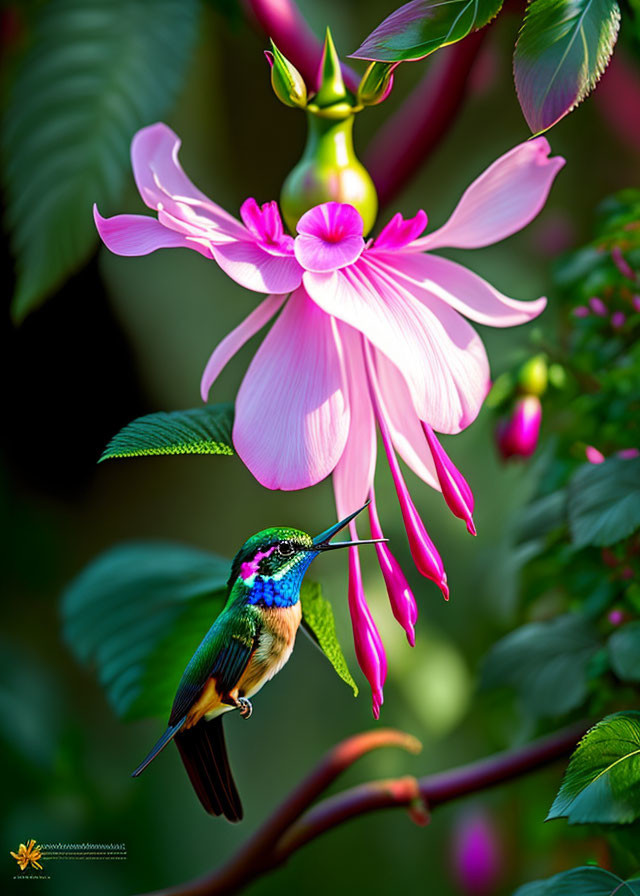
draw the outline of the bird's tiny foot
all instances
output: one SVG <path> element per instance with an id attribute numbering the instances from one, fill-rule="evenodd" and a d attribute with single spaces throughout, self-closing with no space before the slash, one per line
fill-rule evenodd
<path id="1" fill-rule="evenodd" d="M 245 720 L 250 718 L 252 714 L 253 710 L 252 704 L 247 698 L 243 697 L 238 697 L 239 710 L 241 715 Z"/>

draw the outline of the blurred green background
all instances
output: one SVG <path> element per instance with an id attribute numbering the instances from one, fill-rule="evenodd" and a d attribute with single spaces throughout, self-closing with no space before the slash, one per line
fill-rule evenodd
<path id="1" fill-rule="evenodd" d="M 268 525 L 289 524 L 314 532 L 333 522 L 335 514 L 329 482 L 303 493 L 272 493 L 260 488 L 236 458 L 190 457 L 141 459 L 95 464 L 108 438 L 136 415 L 197 405 L 200 373 L 214 345 L 253 308 L 256 299 L 195 253 L 168 250 L 143 258 L 118 258 L 101 248 L 87 266 L 17 329 L 5 318 L 3 351 L 8 422 L 2 455 L 4 610 L 0 734 L 3 803 L 2 834 L 7 892 L 125 894 L 175 884 L 214 867 L 235 851 L 307 770 L 340 738 L 373 726 L 366 682 L 355 701 L 322 657 L 301 637 L 290 664 L 256 701 L 250 725 L 231 717 L 226 725 L 233 766 L 247 817 L 238 827 L 205 816 L 188 783 L 176 751 L 170 750 L 137 781 L 128 776 L 160 732 L 162 720 L 126 725 L 115 718 L 92 674 L 76 665 L 61 640 L 58 612 L 60 590 L 93 556 L 120 540 L 149 536 L 178 540 L 231 556 L 247 536 Z M 519 618 L 510 544 L 511 514 L 529 493 L 531 468 L 500 465 L 493 447 L 490 416 L 485 412 L 468 431 L 444 443 L 475 491 L 478 537 L 472 540 L 437 495 L 407 472 L 411 492 L 448 569 L 452 600 L 445 605 L 437 588 L 414 573 L 389 475 L 379 464 L 378 499 L 384 528 L 417 593 L 420 611 L 414 651 L 393 619 L 374 560 L 363 556 L 366 591 L 388 651 L 389 672 L 381 723 L 414 733 L 425 745 L 419 758 L 385 750 L 362 760 L 339 782 L 342 787 L 378 776 L 433 773 L 534 736 L 517 709 L 475 691 L 477 664 L 490 644 Z M 507 894 L 519 883 L 598 856 L 598 843 L 579 839 L 562 823 L 542 824 L 562 771 L 558 767 L 475 799 L 436 811 L 429 829 L 416 828 L 402 811 L 364 818 L 328 834 L 295 856 L 286 867 L 252 886 L 251 893 L 388 893 L 406 888 L 439 896 L 459 893 L 451 873 L 451 836 L 462 814 L 481 804 L 491 815 L 503 853 L 503 874 L 495 894 Z M 272 95 L 262 51 L 267 40 L 247 24 L 235 2 L 206 4 L 186 84 L 165 119 L 183 138 L 182 164 L 201 189 L 235 214 L 244 198 L 273 199 L 303 148 L 304 116 L 280 105 Z M 549 272 L 554 253 L 587 239 L 594 206 L 605 196 L 636 181 L 638 160 L 603 122 L 596 95 L 549 134 L 553 150 L 568 159 L 543 213 L 526 231 L 495 247 L 456 256 L 508 294 L 527 299 L 548 293 L 552 302 L 538 326 L 554 329 L 554 311 Z M 506 13 L 495 26 L 476 64 L 469 99 L 446 139 L 384 216 L 425 208 L 434 227 L 443 222 L 466 185 L 500 154 L 529 136 L 513 88 L 510 57 L 519 19 Z M 9 851 L 32 836 L 40 842 L 125 841 L 129 859 L 122 863 L 59 862 L 48 880 L 13 884 Z M 348 53 L 389 11 L 388 0 L 305 0 L 300 5 L 318 34 L 330 23 L 339 52 Z M 334 605 L 340 637 L 352 668 L 356 669 L 346 603 L 346 557 L 329 556 L 312 570 Z M 391 100 L 361 116 L 356 126 L 358 152 L 427 68 L 423 63 L 401 67 Z M 527 337 L 523 329 L 483 332 L 494 372 L 499 372 Z M 212 400 L 232 399 L 258 340 L 253 340 L 232 362 L 217 383 Z M 107 213 L 143 211 L 130 175 L 126 191 Z M 7 263 L 5 294 L 13 290 Z"/>

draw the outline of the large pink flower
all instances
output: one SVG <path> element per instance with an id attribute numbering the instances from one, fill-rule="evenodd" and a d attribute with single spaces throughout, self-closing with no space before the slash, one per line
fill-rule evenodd
<path id="1" fill-rule="evenodd" d="M 95 210 L 96 225 L 105 244 L 118 255 L 142 255 L 164 247 L 188 247 L 213 260 L 240 285 L 268 296 L 214 350 L 202 376 L 201 392 L 205 401 L 218 374 L 243 344 L 279 314 L 249 367 L 238 394 L 233 438 L 236 451 L 259 482 L 271 489 L 298 489 L 313 485 L 332 473 L 338 513 L 345 516 L 373 494 L 377 426 L 394 479 L 413 557 L 420 572 L 437 583 L 448 598 L 444 566 L 409 496 L 396 455 L 433 488 L 441 490 L 449 507 L 474 534 L 472 492 L 433 432 L 457 433 L 475 420 L 489 388 L 489 367 L 483 343 L 466 319 L 501 328 L 530 321 L 543 311 L 547 299 L 524 302 L 510 299 L 461 264 L 431 253 L 438 248 L 478 248 L 502 240 L 527 225 L 539 213 L 564 159 L 551 157 L 547 140 L 541 137 L 518 146 L 499 158 L 467 189 L 448 221 L 439 229 L 422 237 L 428 219 L 423 210 L 407 221 L 397 213 L 376 238 L 364 241 L 362 218 L 352 206 L 331 202 L 312 208 L 298 221 L 296 239 L 284 233 L 277 204 L 245 200 L 237 220 L 202 194 L 186 177 L 178 161 L 179 138 L 162 123 L 140 130 L 132 144 L 133 170 L 142 198 L 158 217 L 126 215 L 105 219 Z M 382 644 L 362 592 L 357 553 L 351 549 L 349 598 L 358 658 L 373 689 L 375 715 L 381 703 L 386 664 Z M 413 644 L 416 607 L 405 578 L 385 544 L 376 548 L 395 614 Z M 373 500 L 369 511 L 374 535 L 382 534 Z"/>

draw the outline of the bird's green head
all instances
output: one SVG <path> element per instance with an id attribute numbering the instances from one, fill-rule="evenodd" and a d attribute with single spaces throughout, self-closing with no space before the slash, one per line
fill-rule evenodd
<path id="1" fill-rule="evenodd" d="M 331 538 L 344 527 L 364 508 L 360 509 L 314 538 L 304 531 L 288 527 L 273 527 L 262 531 L 248 539 L 234 558 L 229 583 L 229 589 L 240 583 L 247 590 L 250 602 L 270 605 L 287 606 L 297 602 L 303 576 L 311 563 L 321 552 L 357 544 L 372 543 L 368 541 L 330 543 Z"/>

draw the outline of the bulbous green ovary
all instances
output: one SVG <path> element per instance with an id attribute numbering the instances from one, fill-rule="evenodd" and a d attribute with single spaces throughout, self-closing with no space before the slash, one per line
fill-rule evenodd
<path id="1" fill-rule="evenodd" d="M 286 223 L 291 232 L 295 234 L 298 220 L 307 211 L 314 206 L 331 201 L 349 204 L 357 209 L 363 220 L 365 237 L 375 224 L 378 206 L 376 190 L 370 175 L 355 155 L 352 138 L 353 114 L 344 119 L 336 121 L 308 112 L 309 134 L 306 148 L 301 159 L 285 180 L 281 194 L 281 208 Z"/>

